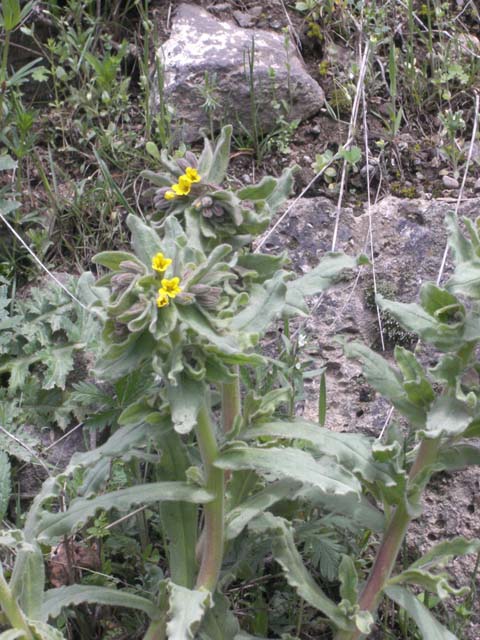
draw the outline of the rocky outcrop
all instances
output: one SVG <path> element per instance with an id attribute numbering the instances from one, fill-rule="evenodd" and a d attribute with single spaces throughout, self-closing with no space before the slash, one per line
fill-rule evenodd
<path id="1" fill-rule="evenodd" d="M 157 111 L 162 98 L 168 104 L 175 140 L 191 142 L 201 137 L 201 129 L 218 128 L 221 124 L 232 123 L 238 135 L 254 135 L 254 128 L 263 135 L 278 126 L 280 115 L 288 120 L 308 118 L 318 112 L 325 100 L 321 86 L 307 73 L 295 49 L 283 35 L 261 29 L 244 29 L 232 23 L 219 20 L 198 6 L 181 3 L 172 22 L 171 36 L 157 52 L 162 78 L 154 77 L 153 84 L 154 103 Z"/>

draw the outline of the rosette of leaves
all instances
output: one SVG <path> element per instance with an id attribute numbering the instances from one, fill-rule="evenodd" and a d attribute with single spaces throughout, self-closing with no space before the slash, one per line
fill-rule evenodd
<path id="1" fill-rule="evenodd" d="M 158 187 L 154 197 L 154 204 L 157 210 L 151 217 L 156 225 L 162 225 L 166 217 L 177 216 L 182 222 L 190 241 L 203 248 L 209 249 L 221 242 L 227 242 L 236 248 L 250 243 L 253 236 L 257 235 L 267 228 L 278 207 L 288 198 L 292 190 L 294 168 L 287 168 L 278 179 L 267 175 L 256 185 L 247 186 L 237 190 L 222 187 L 226 174 L 229 161 L 232 126 L 224 126 L 214 148 L 206 138 L 204 148 L 198 160 L 193 153 L 187 152 L 183 158 L 170 158 L 165 149 L 157 155 L 163 169 L 159 172 L 144 171 L 142 175 Z M 196 169 L 200 177 L 199 181 L 192 184 L 189 194 L 166 200 L 164 195 L 170 190 L 172 185 L 188 167 Z"/>

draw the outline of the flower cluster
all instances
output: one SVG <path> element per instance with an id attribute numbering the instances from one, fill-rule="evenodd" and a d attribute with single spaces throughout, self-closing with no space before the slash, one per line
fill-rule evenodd
<path id="1" fill-rule="evenodd" d="M 174 299 L 183 290 L 180 286 L 180 277 L 174 277 L 169 279 L 165 278 L 161 279 L 161 288 L 159 288 L 157 298 L 157 306 L 160 308 L 169 305 L 169 298 Z M 165 257 L 163 253 L 160 252 L 153 256 L 151 262 L 153 270 L 163 274 L 172 263 L 172 259 Z"/>
<path id="2" fill-rule="evenodd" d="M 161 283 L 161 287 L 158 291 L 157 301 L 157 305 L 159 308 L 169 305 L 169 298 L 175 298 L 180 292 L 181 294 L 182 289 L 179 285 L 180 281 L 180 277 L 174 277 L 170 279 L 162 279 Z"/>
<path id="3" fill-rule="evenodd" d="M 192 184 L 200 182 L 201 178 L 196 168 L 186 166 L 185 173 L 178 178 L 178 182 L 172 185 L 164 194 L 164 198 L 167 200 L 172 200 L 179 196 L 185 196 L 189 194 L 191 189 Z"/>

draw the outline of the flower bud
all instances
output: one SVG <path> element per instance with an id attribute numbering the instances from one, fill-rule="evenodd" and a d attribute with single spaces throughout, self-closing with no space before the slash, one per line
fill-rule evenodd
<path id="1" fill-rule="evenodd" d="M 122 271 L 127 272 L 132 272 L 138 274 L 144 274 L 145 272 L 145 268 L 137 263 L 133 261 L 129 260 L 125 260 L 125 261 L 120 262 L 120 267 Z"/>

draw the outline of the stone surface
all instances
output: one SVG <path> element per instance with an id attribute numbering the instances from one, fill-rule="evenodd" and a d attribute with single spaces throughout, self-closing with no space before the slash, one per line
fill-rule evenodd
<path id="1" fill-rule="evenodd" d="M 458 189 L 459 187 L 459 183 L 457 179 L 452 177 L 448 175 L 444 175 L 442 178 L 443 185 L 448 189 Z"/>
<path id="2" fill-rule="evenodd" d="M 210 130 L 211 121 L 205 106 L 205 76 L 213 87 L 213 96 L 218 105 L 210 114 L 217 129 L 221 124 L 232 123 L 241 133 L 243 127 L 252 131 L 252 106 L 248 59 L 253 43 L 254 59 L 253 72 L 255 109 L 258 124 L 264 134 L 277 126 L 278 111 L 273 105 L 283 100 L 291 106 L 287 119 L 306 119 L 319 111 L 324 101 L 324 94 L 320 86 L 306 71 L 299 57 L 291 44 L 287 52 L 283 35 L 260 29 L 243 29 L 232 23 L 219 20 L 200 7 L 188 4 L 180 4 L 172 23 L 171 37 L 160 48 L 158 55 L 163 65 L 164 97 L 173 110 L 172 122 L 176 141 L 191 142 L 200 138 L 202 126 Z M 159 103 L 158 83 L 155 77 L 152 87 L 156 109 Z"/>

